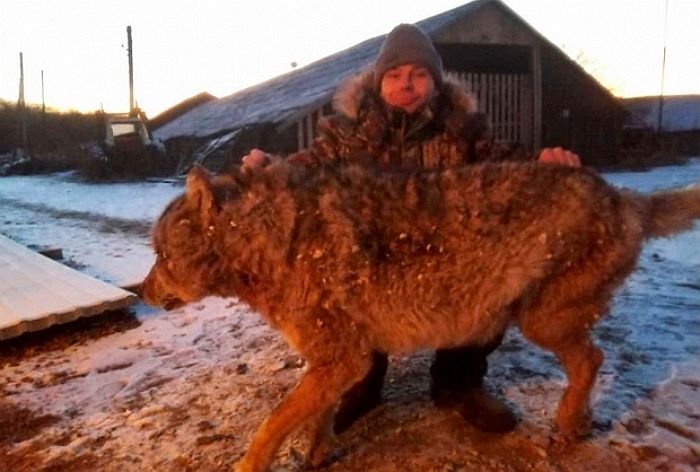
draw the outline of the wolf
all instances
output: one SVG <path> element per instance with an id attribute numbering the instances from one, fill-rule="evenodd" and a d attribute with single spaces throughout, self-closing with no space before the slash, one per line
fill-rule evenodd
<path id="1" fill-rule="evenodd" d="M 152 241 L 157 260 L 140 288 L 148 304 L 170 308 L 211 295 L 234 296 L 249 304 L 307 360 L 307 369 L 297 385 L 260 425 L 236 470 L 243 472 L 268 470 L 282 441 L 302 424 L 311 424 L 312 438 L 307 457 L 310 464 L 320 464 L 332 443 L 332 420 L 335 406 L 344 393 L 367 374 L 372 353 L 406 354 L 421 349 L 447 348 L 488 342 L 515 324 L 527 339 L 556 355 L 569 381 L 559 402 L 555 422 L 562 434 L 575 437 L 586 432 L 589 420 L 589 396 L 604 354 L 591 340 L 591 327 L 606 313 L 614 291 L 633 270 L 644 241 L 688 230 L 700 215 L 700 185 L 645 195 L 613 188 L 592 171 L 552 165 L 517 163 L 481 164 L 446 170 L 403 172 L 382 171 L 359 165 L 334 165 L 310 170 L 282 161 L 258 170 L 213 176 L 197 166 L 188 174 L 185 191 L 164 210 L 154 227 Z"/>

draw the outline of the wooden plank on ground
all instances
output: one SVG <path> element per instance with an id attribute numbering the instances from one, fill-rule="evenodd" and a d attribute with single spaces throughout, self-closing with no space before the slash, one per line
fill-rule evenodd
<path id="1" fill-rule="evenodd" d="M 72 269 L 39 254 L 5 237 L 0 234 L 0 340 L 18 336 L 25 332 L 41 330 L 53 325 L 68 322 L 81 317 L 90 316 L 108 311 L 127 307 L 137 301 L 136 295 Z"/>

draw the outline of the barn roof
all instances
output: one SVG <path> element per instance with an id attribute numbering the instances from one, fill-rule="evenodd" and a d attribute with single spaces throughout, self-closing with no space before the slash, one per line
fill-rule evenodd
<path id="1" fill-rule="evenodd" d="M 386 34 L 370 39 L 301 68 L 200 106 L 163 126 L 154 133 L 156 139 L 165 140 L 175 137 L 211 137 L 250 125 L 264 123 L 282 123 L 297 119 L 317 107 L 327 103 L 335 89 L 349 76 L 367 67 L 376 56 Z M 560 50 L 551 43 L 500 0 L 476 0 L 416 23 L 432 38 L 455 22 L 465 19 L 487 5 L 496 5 L 529 29 L 539 40 L 558 51 Z M 582 75 L 589 76 L 579 66 Z"/>
<path id="2" fill-rule="evenodd" d="M 217 97 L 206 92 L 200 92 L 199 94 L 192 96 L 173 106 L 163 111 L 154 117 L 148 120 L 148 126 L 151 131 L 154 131 L 197 107 L 203 104 L 216 99 Z"/>
<path id="3" fill-rule="evenodd" d="M 665 96 L 663 109 L 662 130 L 668 132 L 674 132 L 700 130 L 700 95 L 677 95 L 673 96 Z M 624 99 L 624 106 L 629 110 L 630 114 L 626 127 L 643 127 L 656 129 L 658 125 L 660 96 L 644 96 Z"/>

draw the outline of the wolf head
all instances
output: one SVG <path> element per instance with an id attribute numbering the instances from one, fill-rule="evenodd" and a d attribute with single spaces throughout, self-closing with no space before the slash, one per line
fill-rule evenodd
<path id="1" fill-rule="evenodd" d="M 169 204 L 155 224 L 152 236 L 152 245 L 156 255 L 155 263 L 141 286 L 141 296 L 150 305 L 163 306 L 169 309 L 201 298 L 206 296 L 207 262 L 214 257 L 212 241 L 208 234 L 215 218 L 216 206 L 212 185 L 212 177 L 202 167 L 196 167 L 188 174 L 185 192 Z"/>
<path id="2" fill-rule="evenodd" d="M 155 224 L 151 241 L 156 255 L 156 261 L 141 287 L 141 296 L 149 304 L 171 308 L 200 299 L 208 295 L 231 296 L 243 296 L 247 290 L 253 290 L 257 281 L 269 278 L 284 265 L 296 213 L 295 203 L 287 187 L 287 165 L 279 165 L 254 174 L 235 171 L 230 174 L 213 176 L 201 167 L 194 167 L 188 175 L 184 194 L 174 200 L 165 210 Z"/>

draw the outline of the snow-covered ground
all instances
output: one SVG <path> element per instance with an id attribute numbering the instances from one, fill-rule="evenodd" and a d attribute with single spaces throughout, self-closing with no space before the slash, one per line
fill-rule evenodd
<path id="1" fill-rule="evenodd" d="M 298 377 L 300 363 L 280 338 L 235 300 L 211 299 L 168 313 L 138 305 L 134 309 L 137 324 L 115 333 L 65 343 L 59 350 L 30 344 L 0 351 L 0 470 L 139 470 L 225 470 L 244 449 L 252 429 Z M 430 353 L 393 360 L 386 391 L 387 403 L 366 422 L 343 435 L 351 450 L 328 470 L 407 470 L 401 465 L 410 454 L 414 470 L 700 470 L 700 223 L 690 232 L 647 244 L 638 267 L 617 296 L 611 314 L 596 327 L 595 336 L 606 355 L 595 392 L 593 437 L 577 449 L 562 449 L 549 435 L 549 424 L 564 380 L 555 358 L 527 343 L 517 332 L 510 332 L 501 349 L 492 355 L 489 384 L 511 402 L 522 419 L 517 431 L 497 437 L 476 432 L 431 407 L 426 398 Z M 60 247 L 71 265 L 104 280 L 124 286 L 140 282 L 153 261 L 147 234 L 154 219 L 182 188 L 182 183 L 94 184 L 77 183 L 70 173 L 53 175 L 0 178 L 0 233 L 27 245 Z M 604 175 L 612 184 L 645 191 L 700 182 L 700 158 L 685 166 L 665 167 L 642 173 L 613 173 Z M 7 434 L 1 417 L 11 409 L 49 418 L 46 426 L 29 435 Z M 294 458 L 284 456 L 280 462 L 289 465 Z"/>
<path id="2" fill-rule="evenodd" d="M 131 286 L 141 281 L 153 262 L 148 235 L 153 222 L 170 200 L 182 192 L 183 183 L 128 183 L 94 184 L 76 181 L 71 173 L 49 175 L 0 177 L 0 232 L 26 245 L 46 246 L 62 248 L 65 258 L 75 263 L 87 273 L 120 286 Z"/>

